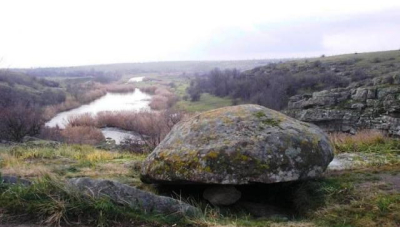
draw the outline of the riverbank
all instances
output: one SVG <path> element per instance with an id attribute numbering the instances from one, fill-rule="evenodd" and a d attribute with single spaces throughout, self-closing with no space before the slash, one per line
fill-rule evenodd
<path id="1" fill-rule="evenodd" d="M 106 141 L 107 148 L 113 145 L 118 146 L 124 142 L 124 149 L 131 146 L 136 147 L 140 145 L 146 145 L 149 149 L 154 148 L 169 131 L 172 125 L 176 123 L 176 117 L 183 115 L 179 112 L 170 110 L 178 100 L 178 97 L 166 87 L 161 85 L 155 86 L 143 86 L 143 77 L 133 77 L 135 86 L 141 87 L 129 93 L 114 93 L 108 92 L 103 96 L 89 103 L 68 111 L 59 113 L 46 123 L 46 127 L 43 138 L 54 139 L 66 142 L 77 143 L 88 143 L 94 145 Z M 104 136 L 98 136 L 100 131 Z M 83 132 L 86 135 L 80 137 Z"/>

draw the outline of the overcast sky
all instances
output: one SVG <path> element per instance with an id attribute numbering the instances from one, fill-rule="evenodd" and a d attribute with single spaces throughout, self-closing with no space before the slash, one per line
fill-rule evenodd
<path id="1" fill-rule="evenodd" d="M 154 61 L 193 60 L 226 60 L 301 57 L 396 49 L 400 49 L 400 0 L 340 0 L 330 1 L 286 0 L 262 1 L 242 0 L 244 1 L 202 0 L 195 1 L 187 0 L 177 1 L 173 0 L 145 1 L 124 0 L 0 0 L 0 67 L 37 67 Z"/>

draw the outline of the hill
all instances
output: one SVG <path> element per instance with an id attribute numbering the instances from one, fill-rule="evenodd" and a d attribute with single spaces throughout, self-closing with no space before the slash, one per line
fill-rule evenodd
<path id="1" fill-rule="evenodd" d="M 50 105 L 58 103 L 65 101 L 65 94 L 60 88 L 60 84 L 57 82 L 44 79 L 45 78 L 30 77 L 22 73 L 19 73 L 6 70 L 0 70 L 0 107 L 4 107 L 3 108 L 14 105 L 17 103 L 34 103 L 40 105 Z"/>
<path id="2" fill-rule="evenodd" d="M 113 73 L 127 74 L 150 73 L 162 73 L 166 74 L 170 73 L 179 74 L 184 73 L 191 74 L 208 72 L 214 68 L 228 69 L 229 68 L 237 68 L 242 70 L 246 70 L 273 62 L 278 62 L 283 60 L 275 59 L 266 59 L 264 60 L 248 60 L 226 61 L 180 61 L 158 62 L 128 63 L 109 64 L 68 67 L 43 68 L 23 69 L 12 69 L 15 71 L 24 72 L 30 75 L 50 77 L 72 77 L 95 76 L 106 73 L 106 74 Z"/>
<path id="3" fill-rule="evenodd" d="M 233 103 L 250 103 L 259 104 L 277 110 L 282 110 L 296 118 L 314 123 L 333 131 L 340 131 L 353 132 L 357 129 L 364 128 L 380 129 L 388 132 L 393 135 L 400 134 L 397 129 L 400 124 L 397 118 L 400 112 L 398 98 L 400 91 L 398 79 L 400 75 L 400 50 L 368 53 L 358 53 L 327 57 L 323 56 L 316 58 L 298 60 L 281 63 L 273 63 L 242 72 L 238 70 L 213 70 L 207 74 L 194 78 L 188 91 L 192 101 L 196 101 L 200 99 L 202 93 L 208 93 L 215 96 L 233 99 Z"/>
<path id="4" fill-rule="evenodd" d="M 349 85 L 368 83 L 372 78 L 377 77 L 396 74 L 400 72 L 400 51 L 386 51 L 383 52 L 352 54 L 328 57 L 324 57 L 289 61 L 282 63 L 273 63 L 242 72 L 235 70 L 214 70 L 203 76 L 194 79 L 191 86 L 188 90 L 192 100 L 196 100 L 201 93 L 209 93 L 221 97 L 230 97 L 234 99 L 238 99 L 244 102 L 260 104 L 273 109 L 281 110 L 286 108 L 289 101 L 289 97 L 300 94 L 308 94 L 326 89 L 351 86 Z"/>

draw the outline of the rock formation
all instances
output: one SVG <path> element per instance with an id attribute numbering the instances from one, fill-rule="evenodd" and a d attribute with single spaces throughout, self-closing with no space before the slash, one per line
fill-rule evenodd
<path id="1" fill-rule="evenodd" d="M 270 183 L 301 180 L 320 176 L 325 170 L 333 158 L 333 150 L 327 135 L 316 126 L 296 120 L 278 112 L 256 105 L 241 105 L 222 108 L 202 113 L 188 120 L 178 123 L 155 150 L 147 157 L 142 168 L 142 181 L 149 183 L 171 183 L 175 184 L 186 183 L 235 185 L 257 183 Z"/>
<path id="2" fill-rule="evenodd" d="M 168 215 L 189 216 L 194 216 L 200 213 L 200 210 L 190 205 L 175 199 L 168 197 L 156 195 L 149 192 L 143 191 L 136 188 L 113 181 L 107 180 L 99 180 L 87 178 L 76 178 L 68 180 L 71 187 L 76 188 L 84 193 L 88 193 L 90 196 L 99 197 L 103 196 L 107 197 L 116 203 L 140 210 L 146 213 L 152 213 Z"/>
<path id="3" fill-rule="evenodd" d="M 285 113 L 299 120 L 313 123 L 328 131 L 337 131 L 353 133 L 360 129 L 375 129 L 385 131 L 390 135 L 400 136 L 400 75 L 378 77 L 365 84 L 354 84 L 346 88 L 340 88 L 315 92 L 311 95 L 298 95 L 291 97 L 287 109 Z"/>

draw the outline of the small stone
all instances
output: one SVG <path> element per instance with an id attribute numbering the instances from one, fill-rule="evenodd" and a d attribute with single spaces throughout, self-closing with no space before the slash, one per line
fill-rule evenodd
<path id="1" fill-rule="evenodd" d="M 28 186 L 32 184 L 32 182 L 26 179 L 24 179 L 14 176 L 1 176 L 0 174 L 0 185 L 1 183 L 6 184 L 19 184 L 24 186 Z"/>
<path id="2" fill-rule="evenodd" d="M 241 192 L 238 190 L 233 186 L 230 186 L 227 185 L 223 186 L 213 186 L 209 187 L 204 191 L 203 196 L 204 198 L 214 205 L 231 205 L 237 202 L 241 197 Z"/>

